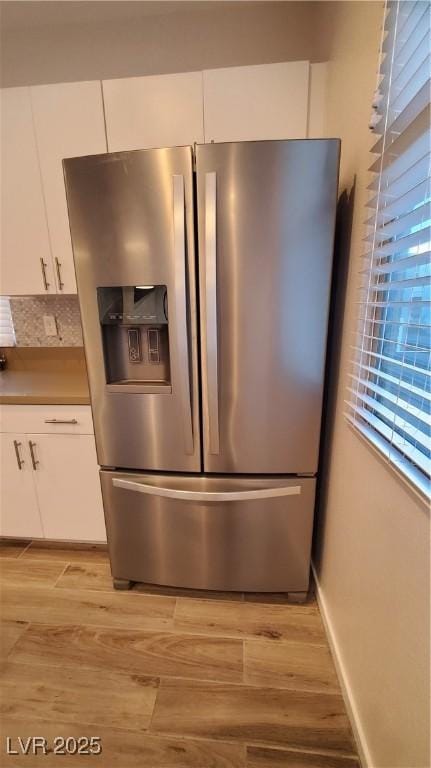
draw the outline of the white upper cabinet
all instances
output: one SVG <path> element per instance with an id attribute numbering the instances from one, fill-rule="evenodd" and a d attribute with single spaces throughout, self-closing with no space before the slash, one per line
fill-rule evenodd
<path id="1" fill-rule="evenodd" d="M 309 107 L 308 124 L 308 138 L 326 138 L 326 114 L 327 92 L 328 63 L 316 63 L 310 65 Z"/>
<path id="2" fill-rule="evenodd" d="M 68 83 L 31 87 L 31 94 L 37 143 L 47 214 L 57 293 L 76 293 L 76 286 L 62 164 L 64 158 L 102 153 L 106 151 L 106 143 L 101 86 L 99 81 Z"/>
<path id="3" fill-rule="evenodd" d="M 234 141 L 307 138 L 309 62 L 286 62 L 288 63 L 269 64 L 208 70 L 203 72 L 205 141 L 225 142 Z"/>
<path id="4" fill-rule="evenodd" d="M 95 81 L 2 89 L 1 94 L 1 167 L 2 175 L 0 292 L 5 295 L 76 293 L 76 287 L 62 164 L 63 158 L 135 149 L 189 145 L 194 143 L 317 137 L 325 136 L 326 65 L 299 61 L 218 69 L 196 72 Z"/>
<path id="5" fill-rule="evenodd" d="M 110 152 L 148 148 L 188 145 L 204 142 L 203 113 L 202 72 L 197 72 L 107 80 L 103 82 L 103 87 L 108 143 L 108 148 Z"/>
<path id="6" fill-rule="evenodd" d="M 52 264 L 50 245 L 36 142 L 35 137 L 29 87 L 3 89 L 1 93 L 1 185 L 2 189 L 1 202 L 1 277 L 0 292 L 5 295 L 56 293 Z"/>

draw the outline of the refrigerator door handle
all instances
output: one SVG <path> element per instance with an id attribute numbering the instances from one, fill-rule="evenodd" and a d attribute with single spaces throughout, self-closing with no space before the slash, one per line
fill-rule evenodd
<path id="1" fill-rule="evenodd" d="M 192 456 L 194 452 L 193 430 L 191 406 L 188 344 L 185 271 L 186 267 L 185 248 L 185 210 L 184 177 L 180 175 L 173 175 L 173 208 L 175 291 L 175 317 L 176 343 L 179 383 L 182 416 L 185 453 Z"/>
<path id="2" fill-rule="evenodd" d="M 119 478 L 113 478 L 112 483 L 116 487 L 149 495 L 186 501 L 221 502 L 258 500 L 286 496 L 297 495 L 301 495 L 301 486 L 270 487 L 252 490 L 248 490 L 221 492 L 184 490 L 157 486 L 136 481 L 126 480 Z"/>
<path id="3" fill-rule="evenodd" d="M 217 328 L 217 267 L 216 250 L 217 246 L 216 239 L 216 172 L 205 173 L 205 309 L 206 323 L 205 334 L 206 342 L 205 346 L 207 381 L 209 454 L 219 454 L 219 425 L 218 402 L 218 351 Z"/>

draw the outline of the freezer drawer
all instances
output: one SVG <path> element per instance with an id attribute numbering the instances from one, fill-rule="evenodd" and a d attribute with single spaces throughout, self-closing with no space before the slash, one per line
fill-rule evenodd
<path id="1" fill-rule="evenodd" d="M 113 578 L 199 589 L 245 591 L 307 591 L 308 585 L 315 488 L 315 479 L 286 477 L 268 478 L 156 475 L 102 471 L 101 478 Z"/>

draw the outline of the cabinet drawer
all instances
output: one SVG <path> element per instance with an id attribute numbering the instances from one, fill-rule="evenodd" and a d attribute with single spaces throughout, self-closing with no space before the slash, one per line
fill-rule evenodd
<path id="1" fill-rule="evenodd" d="M 56 434 L 93 434 L 94 432 L 91 410 L 90 406 L 57 405 L 53 406 L 11 405 L 0 405 L 0 433 L 14 432 Z"/>

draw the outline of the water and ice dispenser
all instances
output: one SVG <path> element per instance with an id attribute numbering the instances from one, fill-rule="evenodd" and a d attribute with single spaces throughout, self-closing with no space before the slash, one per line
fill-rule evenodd
<path id="1" fill-rule="evenodd" d="M 166 285 L 142 285 L 136 286 L 102 287 L 97 288 L 99 313 L 102 334 L 105 366 L 106 383 L 110 389 L 120 391 L 128 387 L 142 387 L 146 389 L 165 387 L 170 389 L 170 373 L 167 290 Z"/>

